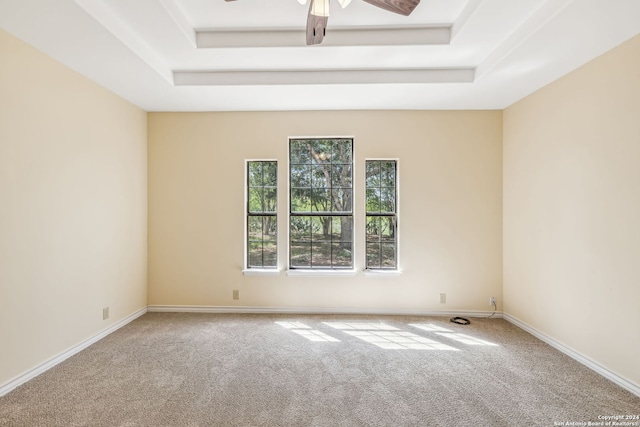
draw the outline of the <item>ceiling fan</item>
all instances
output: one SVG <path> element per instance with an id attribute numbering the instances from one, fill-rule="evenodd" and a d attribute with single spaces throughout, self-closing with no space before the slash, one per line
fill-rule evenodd
<path id="1" fill-rule="evenodd" d="M 325 36 L 329 13 L 330 0 L 310 0 L 310 6 L 307 20 L 306 37 L 306 44 L 311 45 L 320 44 Z M 410 15 L 421 0 L 364 0 L 365 2 L 388 11 L 400 14 L 406 16 Z M 338 0 L 343 9 L 352 1 L 350 0 Z M 306 4 L 308 0 L 296 0 L 302 4 Z M 237 0 L 224 0 L 228 2 Z"/>

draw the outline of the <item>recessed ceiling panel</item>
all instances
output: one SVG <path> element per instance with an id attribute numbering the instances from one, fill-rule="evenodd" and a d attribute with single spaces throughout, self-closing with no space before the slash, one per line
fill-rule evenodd
<path id="1" fill-rule="evenodd" d="M 232 2 L 221 0 L 176 0 L 189 21 L 196 29 L 267 28 L 301 28 L 305 26 L 309 6 L 300 4 L 297 0 L 239 0 Z M 373 6 L 361 0 L 354 0 L 343 10 L 337 0 L 333 0 L 330 4 L 329 25 L 345 26 L 376 25 L 408 25 L 452 23 L 459 15 L 469 0 L 423 0 L 409 17 L 391 13 Z"/>
<path id="2" fill-rule="evenodd" d="M 0 27 L 147 111 L 199 111 L 349 109 L 490 109 L 503 108 L 632 37 L 640 33 L 640 0 L 516 0 L 423 0 L 408 18 L 380 9 L 360 0 L 353 0 L 345 10 L 332 0 L 325 45 L 307 46 L 304 32 L 309 8 L 293 0 L 36 0 L 0 0 Z M 261 43 L 260 31 L 278 31 L 294 29 L 284 45 Z M 438 25 L 444 38 L 422 44 L 413 42 L 427 34 L 411 30 Z M 197 30 L 214 29 L 212 46 L 197 48 Z M 366 30 L 384 26 L 385 36 L 375 40 Z M 228 43 L 228 38 L 236 36 L 249 44 Z M 175 76 L 195 78 L 191 81 L 175 81 Z"/>

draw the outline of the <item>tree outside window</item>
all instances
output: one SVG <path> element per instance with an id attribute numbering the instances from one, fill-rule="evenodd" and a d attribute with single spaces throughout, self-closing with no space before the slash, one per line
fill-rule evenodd
<path id="1" fill-rule="evenodd" d="M 329 139 L 290 139 L 290 269 L 349 269 L 353 267 L 353 139 L 331 138 Z"/>
<path id="2" fill-rule="evenodd" d="M 367 160 L 365 165 L 366 173 L 366 269 L 397 269 L 397 162 L 393 160 Z"/>
<path id="3" fill-rule="evenodd" d="M 247 268 L 277 268 L 277 161 L 247 161 Z"/>

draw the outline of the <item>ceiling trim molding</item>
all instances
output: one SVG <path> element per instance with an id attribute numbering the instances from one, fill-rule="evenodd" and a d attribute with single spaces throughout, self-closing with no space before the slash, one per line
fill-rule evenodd
<path id="1" fill-rule="evenodd" d="M 453 24 L 451 28 L 451 40 L 453 40 L 461 29 L 462 29 L 476 10 L 482 0 L 469 0 L 458 17 Z"/>
<path id="2" fill-rule="evenodd" d="M 74 2 L 135 54 L 154 70 L 158 74 L 172 84 L 173 78 L 171 70 L 168 66 L 152 48 L 147 44 L 127 25 L 123 22 L 103 0 L 74 0 Z"/>
<path id="3" fill-rule="evenodd" d="M 318 48 L 332 46 L 356 46 L 419 45 L 449 45 L 451 40 L 451 24 L 439 24 L 435 25 L 410 27 L 383 27 L 329 28 L 321 45 L 312 46 Z M 306 29 L 294 29 L 282 28 L 261 30 L 245 29 L 223 30 L 196 30 L 196 43 L 198 48 L 232 48 L 255 47 L 305 47 Z"/>
<path id="4" fill-rule="evenodd" d="M 159 0 L 162 6 L 189 41 L 193 47 L 197 47 L 196 35 L 196 31 L 188 20 L 180 6 L 175 0 Z"/>
<path id="5" fill-rule="evenodd" d="M 257 85 L 329 85 L 352 84 L 413 84 L 436 83 L 473 83 L 476 71 L 472 68 L 423 68 L 421 69 L 374 69 L 330 70 L 263 70 L 189 71 L 174 71 L 174 85 L 179 86 L 234 86 Z"/>
<path id="6" fill-rule="evenodd" d="M 528 19 L 519 26 L 480 63 L 476 69 L 476 79 L 481 78 L 520 47 L 524 43 L 533 36 L 547 23 L 555 17 L 575 0 L 546 0 Z"/>

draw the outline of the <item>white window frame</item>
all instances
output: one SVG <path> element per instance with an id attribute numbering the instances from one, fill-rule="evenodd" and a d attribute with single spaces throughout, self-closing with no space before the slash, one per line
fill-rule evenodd
<path id="1" fill-rule="evenodd" d="M 280 178 L 280 167 L 278 159 L 272 158 L 258 158 L 254 159 L 245 159 L 244 162 L 243 198 L 244 238 L 243 250 L 244 254 L 243 259 L 243 267 L 242 274 L 248 276 L 276 276 L 280 274 L 280 256 L 281 252 L 280 231 Z M 248 233 L 249 211 L 248 213 L 249 183 L 248 169 L 251 162 L 275 162 L 277 170 L 277 201 L 276 214 L 277 230 L 276 251 L 277 255 L 275 268 L 250 268 L 248 256 L 249 250 Z"/>
<path id="2" fill-rule="evenodd" d="M 357 256 L 355 237 L 358 211 L 356 201 L 357 194 L 356 181 L 357 172 L 356 157 L 356 140 L 355 136 L 337 135 L 338 136 L 323 135 L 321 136 L 289 136 L 287 139 L 287 147 L 286 156 L 287 160 L 286 179 L 287 190 L 286 193 L 287 200 L 286 231 L 287 241 L 286 245 L 287 259 L 286 275 L 293 277 L 351 277 L 357 274 L 356 264 L 358 259 Z M 352 228 L 352 264 L 351 268 L 337 269 L 313 269 L 291 268 L 290 264 L 291 254 L 290 216 L 291 202 L 291 165 L 290 146 L 291 140 L 297 139 L 350 139 L 352 143 L 352 210 L 353 223 Z"/>
<path id="3" fill-rule="evenodd" d="M 383 278 L 398 277 L 402 275 L 401 264 L 401 250 L 400 203 L 400 186 L 400 159 L 393 157 L 368 157 L 364 159 L 364 170 L 365 175 L 363 181 L 363 187 L 365 194 L 363 212 L 364 210 L 364 234 L 363 239 L 364 247 L 364 271 L 365 277 L 378 278 Z M 366 161 L 394 161 L 396 164 L 396 177 L 395 175 L 396 187 L 395 214 L 396 220 L 396 267 L 393 269 L 373 269 L 367 268 L 367 262 L 366 258 L 367 254 L 366 247 L 367 242 L 366 231 L 367 208 L 366 207 Z"/>

